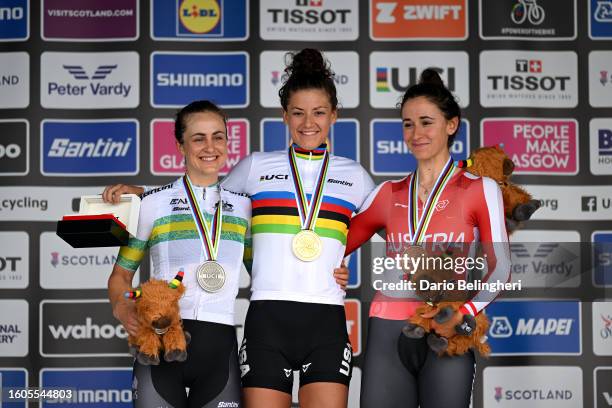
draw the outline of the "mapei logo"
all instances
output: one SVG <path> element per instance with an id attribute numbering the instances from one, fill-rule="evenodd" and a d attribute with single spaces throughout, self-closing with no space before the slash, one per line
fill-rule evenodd
<path id="1" fill-rule="evenodd" d="M 122 356 L 127 355 L 127 333 L 121 324 L 113 317 L 111 308 L 107 300 L 43 300 L 40 304 L 40 352 L 42 356 L 49 357 Z"/>
<path id="2" fill-rule="evenodd" d="M 612 1 L 608 0 L 598 0 L 597 5 L 595 9 L 594 16 L 595 21 L 602 23 L 608 23 L 612 22 Z"/>
<path id="3" fill-rule="evenodd" d="M 11 41 L 26 41 L 29 37 L 29 12 L 30 4 L 29 0 L 3 0 L 0 6 L 0 42 Z"/>
<path id="4" fill-rule="evenodd" d="M 481 104 L 486 107 L 510 106 L 543 107 L 552 107 L 556 108 L 576 106 L 578 98 L 577 87 L 577 55 L 573 52 L 502 51 L 483 51 L 480 55 L 480 94 Z"/>
<path id="5" fill-rule="evenodd" d="M 359 129 L 358 122 L 353 119 L 338 119 L 335 124 L 331 127 L 329 138 L 331 146 L 331 153 L 335 155 L 345 157 L 359 162 Z M 288 129 L 281 119 L 266 118 L 262 120 L 261 124 L 260 141 L 261 151 L 270 152 L 288 149 L 290 137 Z"/>
<path id="6" fill-rule="evenodd" d="M 249 106 L 249 74 L 248 53 L 244 52 L 209 53 L 184 53 L 154 52 L 151 56 L 151 106 L 156 107 L 181 107 L 195 100 L 206 99 L 215 101 L 219 105 L 226 108 L 237 108 Z"/>
<path id="7" fill-rule="evenodd" d="M 127 408 L 133 406 L 132 373 L 132 368 L 120 368 L 89 367 L 85 368 L 41 368 L 39 382 L 41 388 L 50 389 L 72 390 L 71 396 L 63 398 L 52 398 L 43 400 L 40 407 L 47 408 L 54 407 L 60 405 L 86 407 L 90 406 L 100 407 Z"/>
<path id="8" fill-rule="evenodd" d="M 496 301 L 486 309 L 492 323 L 488 332 L 493 355 L 579 355 L 581 351 L 581 325 L 580 302 L 570 301 Z"/>
<path id="9" fill-rule="evenodd" d="M 612 0 L 589 0 L 589 34 L 590 38 L 595 40 L 612 38 Z"/>
<path id="10" fill-rule="evenodd" d="M 110 119 L 102 121 L 88 120 L 73 121 L 43 120 L 41 127 L 41 174 L 53 176 L 132 175 L 138 173 L 139 163 L 139 154 L 138 147 L 139 135 L 138 124 L 137 120 Z"/>
<path id="11" fill-rule="evenodd" d="M 264 40 L 303 41 L 350 41 L 358 38 L 358 15 L 359 5 L 357 0 L 262 0 L 260 6 L 260 35 Z"/>
<path id="12" fill-rule="evenodd" d="M 426 1 L 418 2 L 407 0 L 396 1 L 378 0 L 370 0 L 370 37 L 375 40 L 388 40 L 392 41 L 403 40 L 432 40 L 436 39 L 453 40 L 461 40 L 467 38 L 468 29 L 467 24 L 467 2 L 463 0 L 450 0 L 431 2 Z"/>
<path id="13" fill-rule="evenodd" d="M 41 105 L 46 108 L 63 108 L 70 109 L 97 108 L 101 109 L 118 108 L 134 108 L 138 106 L 139 100 L 139 55 L 135 52 L 65 53 L 60 52 L 44 52 L 41 56 L 41 65 L 45 67 L 41 72 Z"/>
<path id="14" fill-rule="evenodd" d="M 375 175 L 398 176 L 402 176 L 412 171 L 416 168 L 416 160 L 409 150 L 403 139 L 403 132 L 401 120 L 397 119 L 373 119 L 370 125 L 370 150 L 371 154 L 370 167 L 371 173 Z M 454 142 L 450 149 L 453 159 L 458 160 L 463 160 L 469 156 L 469 123 L 463 118 Z"/>
<path id="15" fill-rule="evenodd" d="M 172 1 L 160 0 L 153 0 L 151 18 L 151 37 L 156 40 L 191 41 L 235 41 L 248 39 L 248 30 L 249 2 L 245 0 L 176 0 Z"/>
<path id="16" fill-rule="evenodd" d="M 438 72 L 446 85 L 456 96 L 461 107 L 469 106 L 469 88 L 468 55 L 464 52 L 445 51 L 447 52 L 372 52 L 369 57 L 370 71 L 370 105 L 375 108 L 395 108 L 405 91 L 412 85 L 417 84 L 420 73 L 427 68 L 431 68 Z"/>

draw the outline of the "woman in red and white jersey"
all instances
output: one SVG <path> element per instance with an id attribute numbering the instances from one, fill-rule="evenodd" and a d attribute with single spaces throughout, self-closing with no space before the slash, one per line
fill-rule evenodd
<path id="1" fill-rule="evenodd" d="M 419 164 L 415 172 L 400 180 L 384 182 L 371 193 L 359 214 L 352 218 L 346 249 L 347 254 L 355 250 L 380 229 L 386 229 L 387 257 L 400 254 L 409 246 L 433 243 L 456 244 L 483 243 L 487 261 L 486 273 L 481 280 L 485 282 L 508 282 L 510 275 L 510 266 L 502 196 L 499 186 L 490 178 L 474 176 L 454 166 L 449 149 L 459 128 L 460 109 L 451 92 L 444 86 L 437 72 L 428 69 L 422 73 L 420 82 L 407 90 L 401 102 L 401 110 L 404 140 Z M 473 352 L 453 357 L 439 356 L 429 349 L 425 338 L 412 340 L 401 334 L 401 330 L 420 303 L 419 299 L 394 298 L 386 296 L 378 291 L 371 305 L 367 345 L 363 369 L 361 404 L 363 408 L 408 407 L 469 407 L 475 366 Z M 463 322 L 464 314 L 475 315 L 483 310 L 498 294 L 481 290 L 442 326 L 434 322 L 436 332 L 447 339 L 455 335 L 455 326 Z"/>

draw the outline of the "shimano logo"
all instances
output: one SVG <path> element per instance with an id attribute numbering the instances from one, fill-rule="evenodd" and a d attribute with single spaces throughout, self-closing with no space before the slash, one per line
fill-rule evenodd
<path id="1" fill-rule="evenodd" d="M 227 87 L 232 86 L 236 87 L 244 85 L 244 74 L 236 73 L 231 74 L 227 73 L 211 73 L 207 74 L 197 73 L 160 73 L 156 75 L 157 86 L 170 87 Z"/>
<path id="2" fill-rule="evenodd" d="M 259 181 L 281 180 L 288 180 L 289 176 L 288 174 L 276 174 L 274 175 L 264 175 L 260 176 L 260 180 Z"/>
<path id="3" fill-rule="evenodd" d="M 71 398 L 63 398 L 47 399 L 46 403 L 79 403 L 83 404 L 87 403 L 91 404 L 96 403 L 132 403 L 132 390 L 128 389 L 73 389 Z"/>
<path id="4" fill-rule="evenodd" d="M 239 407 L 239 404 L 236 402 L 223 402 L 223 401 L 218 403 L 217 408 L 235 408 Z"/>
<path id="5" fill-rule="evenodd" d="M 60 158 L 64 157 L 69 158 L 81 158 L 85 157 L 90 158 L 125 157 L 131 145 L 132 139 L 128 137 L 125 141 L 116 141 L 111 138 L 98 138 L 96 142 L 86 142 L 72 141 L 67 138 L 59 138 L 54 140 L 48 153 L 48 157 L 53 157 Z"/>
<path id="6" fill-rule="evenodd" d="M 24 17 L 24 7 L 0 7 L 0 21 L 22 20 Z"/>
<path id="7" fill-rule="evenodd" d="M 79 325 L 47 325 L 53 338 L 57 340 L 64 339 L 73 339 L 77 340 L 90 339 L 111 339 L 115 337 L 123 339 L 127 338 L 127 333 L 121 324 L 114 326 L 110 324 L 99 325 L 93 323 L 91 317 L 86 317 L 85 324 Z"/>
<path id="8" fill-rule="evenodd" d="M 336 180 L 331 178 L 327 180 L 327 183 L 334 184 L 338 184 L 346 186 L 352 186 L 353 184 L 354 183 L 342 180 Z"/>

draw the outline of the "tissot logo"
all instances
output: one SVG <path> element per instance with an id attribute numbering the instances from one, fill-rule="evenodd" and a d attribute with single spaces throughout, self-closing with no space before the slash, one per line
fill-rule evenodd
<path id="1" fill-rule="evenodd" d="M 56 52 L 46 52 L 41 55 L 41 65 L 46 67 L 41 72 L 41 104 L 46 108 L 66 108 L 70 109 L 95 108 L 133 108 L 138 106 L 139 96 L 139 58 L 137 53 L 133 52 L 68 53 Z"/>
<path id="2" fill-rule="evenodd" d="M 22 289 L 27 287 L 29 283 L 29 236 L 26 232 L 12 231 L 2 231 L 0 234 L 0 242 L 4 243 L 0 247 L 0 289 Z"/>
<path id="3" fill-rule="evenodd" d="M 41 338 L 40 351 L 43 356 L 50 357 L 108 356 L 120 356 L 127 355 L 127 333 L 121 324 L 113 317 L 111 307 L 107 300 L 73 300 L 67 301 L 45 300 L 40 303 L 40 332 Z"/>
<path id="4" fill-rule="evenodd" d="M 486 107 L 506 106 L 571 107 L 576 106 L 578 97 L 577 86 L 577 56 L 574 52 L 534 51 L 483 51 L 480 55 L 480 85 L 481 104 Z"/>
<path id="5" fill-rule="evenodd" d="M 260 7 L 260 35 L 264 40 L 325 41 L 340 41 L 355 40 L 358 36 L 358 0 L 320 0 L 316 1 L 292 0 L 262 0 Z"/>

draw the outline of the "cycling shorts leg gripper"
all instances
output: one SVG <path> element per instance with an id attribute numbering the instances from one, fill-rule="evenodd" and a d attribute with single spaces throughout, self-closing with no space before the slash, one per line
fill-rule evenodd
<path id="1" fill-rule="evenodd" d="M 167 375 L 167 382 L 165 382 L 163 389 L 157 390 L 153 377 L 153 370 L 157 371 L 158 366 L 144 366 L 135 361 L 133 371 L 133 382 L 132 387 L 134 408 L 164 407 L 173 408 L 181 408 L 186 407 L 186 397 L 185 388 L 182 382 L 182 376 L 180 376 L 178 370 L 171 370 L 176 372 L 171 375 Z"/>
<path id="2" fill-rule="evenodd" d="M 405 323 L 403 320 L 390 320 L 371 317 L 369 322 L 361 385 L 360 408 L 393 408 L 397 407 L 408 408 L 418 408 L 418 387 L 416 377 L 403 365 L 398 352 L 398 338 Z"/>
<path id="3" fill-rule="evenodd" d="M 419 387 L 419 396 L 421 408 L 435 408 L 439 407 L 450 408 L 468 408 L 470 404 L 475 368 L 475 360 L 473 352 L 471 350 L 462 355 L 450 357 L 448 356 L 439 356 L 431 350 L 429 353 L 427 359 L 418 377 Z"/>

